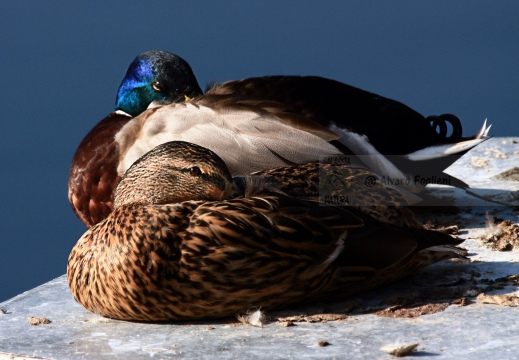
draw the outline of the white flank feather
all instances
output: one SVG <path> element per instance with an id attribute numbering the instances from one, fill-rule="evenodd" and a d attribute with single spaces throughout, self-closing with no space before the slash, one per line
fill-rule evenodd
<path id="1" fill-rule="evenodd" d="M 412 181 L 409 182 L 403 181 L 409 177 L 401 171 L 372 145 L 366 137 L 357 133 L 338 128 L 335 124 L 331 124 L 330 129 L 340 135 L 339 141 L 350 149 L 353 153 L 357 154 L 359 159 L 370 169 L 379 175 L 386 178 L 401 180 L 401 184 L 396 188 L 387 183 L 385 184 L 399 191 L 407 197 L 410 203 L 415 203 L 422 199 L 412 194 L 421 191 L 425 187 Z"/>

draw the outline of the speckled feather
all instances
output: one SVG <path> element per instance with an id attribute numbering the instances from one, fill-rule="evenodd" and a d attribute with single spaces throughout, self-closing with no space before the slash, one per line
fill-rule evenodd
<path id="1" fill-rule="evenodd" d="M 261 177 L 264 181 L 287 194 L 296 198 L 356 208 L 360 211 L 382 221 L 397 225 L 422 228 L 422 224 L 418 221 L 408 206 L 414 203 L 415 198 L 407 196 L 400 190 L 394 189 L 384 184 L 376 173 L 365 168 L 346 164 L 314 163 L 310 163 L 283 167 L 257 172 L 252 175 Z M 244 178 L 238 178 L 234 180 L 243 183 Z"/>

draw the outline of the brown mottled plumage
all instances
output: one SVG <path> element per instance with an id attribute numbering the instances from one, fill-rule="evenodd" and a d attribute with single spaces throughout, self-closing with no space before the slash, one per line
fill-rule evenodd
<path id="1" fill-rule="evenodd" d="M 254 173 L 253 176 L 259 176 L 265 181 L 288 195 L 304 200 L 318 201 L 327 205 L 335 205 L 352 207 L 381 221 L 403 226 L 409 226 L 417 228 L 423 228 L 422 224 L 418 221 L 407 205 L 416 201 L 412 194 L 404 194 L 402 189 L 397 190 L 384 185 L 378 175 L 368 169 L 347 164 L 324 163 L 310 163 L 277 168 Z M 234 177 L 235 181 L 239 183 L 243 182 L 245 178 L 241 177 Z"/>
<path id="2" fill-rule="evenodd" d="M 75 299 L 89 310 L 104 316 L 123 320 L 156 321 L 198 319 L 231 316 L 255 306 L 268 310 L 329 297 L 336 299 L 373 288 L 409 275 L 437 261 L 460 256 L 460 250 L 454 247 L 460 240 L 440 233 L 419 228 L 399 226 L 379 220 L 354 207 L 323 206 L 316 202 L 303 202 L 265 185 L 262 180 L 250 182 L 257 188 L 246 190 L 247 195 L 231 198 L 232 178 L 221 159 L 209 150 L 196 145 L 183 142 L 171 142 L 160 145 L 135 163 L 124 176 L 115 193 L 115 209 L 107 218 L 91 228 L 80 238 L 70 254 L 68 265 L 68 282 Z M 382 185 L 373 192 L 384 192 Z"/>

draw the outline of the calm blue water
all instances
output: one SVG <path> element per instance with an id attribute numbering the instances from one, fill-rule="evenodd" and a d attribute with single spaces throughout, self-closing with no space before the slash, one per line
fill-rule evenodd
<path id="1" fill-rule="evenodd" d="M 50 2 L 38 3 L 12 0 L 0 2 L 1 88 L 1 195 L 0 302 L 65 273 L 68 253 L 85 228 L 75 217 L 68 203 L 66 187 L 70 160 L 79 142 L 92 126 L 112 110 L 117 88 L 128 65 L 137 53 L 152 49 L 162 49 L 177 53 L 189 61 L 203 86 L 209 82 L 271 74 L 312 74 L 333 78 L 403 102 L 424 114 L 455 113 L 463 122 L 466 133 L 474 133 L 486 118 L 494 124 L 491 133 L 495 136 L 518 135 L 519 93 L 519 48 L 517 44 L 519 3 L 471 1 L 420 3 L 410 1 L 355 3 L 328 1 L 303 5 L 297 1 L 263 1 L 261 5 L 239 5 L 235 2 L 213 4 L 191 1 L 168 3 L 133 3 L 113 1 L 102 8 L 80 4 Z"/>

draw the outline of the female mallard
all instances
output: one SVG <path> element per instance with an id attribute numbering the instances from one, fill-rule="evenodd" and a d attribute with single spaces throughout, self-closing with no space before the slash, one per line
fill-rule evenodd
<path id="1" fill-rule="evenodd" d="M 338 298 L 367 290 L 409 275 L 437 261 L 461 256 L 455 245 L 461 241 L 444 234 L 419 228 L 399 226 L 378 220 L 352 207 L 322 206 L 317 203 L 303 202 L 252 179 L 247 195 L 230 198 L 234 188 L 230 172 L 223 161 L 210 150 L 185 142 L 170 142 L 158 146 L 134 163 L 126 173 L 115 191 L 114 210 L 108 217 L 88 230 L 74 246 L 68 261 L 68 282 L 75 299 L 87 309 L 103 316 L 122 320 L 155 321 L 202 319 L 231 316 L 255 306 L 270 310 L 317 299 Z M 384 192 L 382 185 L 377 191 Z"/>
<path id="2" fill-rule="evenodd" d="M 113 191 L 120 178 L 133 162 L 149 150 L 166 141 L 183 140 L 199 144 L 214 151 L 224 159 L 233 174 L 244 174 L 280 166 L 319 160 L 319 156 L 343 153 L 361 155 L 361 159 L 367 166 L 381 174 L 404 184 L 411 191 L 416 192 L 423 187 L 423 182 L 415 182 L 415 174 L 421 179 L 440 178 L 454 186 L 467 187 L 462 181 L 444 174 L 443 170 L 469 149 L 485 140 L 489 128 L 485 124 L 478 134 L 470 138 L 463 138 L 460 121 L 451 114 L 426 118 L 401 103 L 331 80 L 318 77 L 274 76 L 227 82 L 211 88 L 203 95 L 190 66 L 178 56 L 162 51 L 151 51 L 139 55 L 130 66 L 119 88 L 116 104 L 116 111 L 96 125 L 79 145 L 72 162 L 69 180 L 69 199 L 75 212 L 88 227 L 107 217 L 112 208 Z M 145 110 L 154 101 L 160 103 L 174 103 Z M 448 137 L 446 123 L 452 124 L 452 135 Z M 389 159 L 380 154 L 391 155 Z"/>

